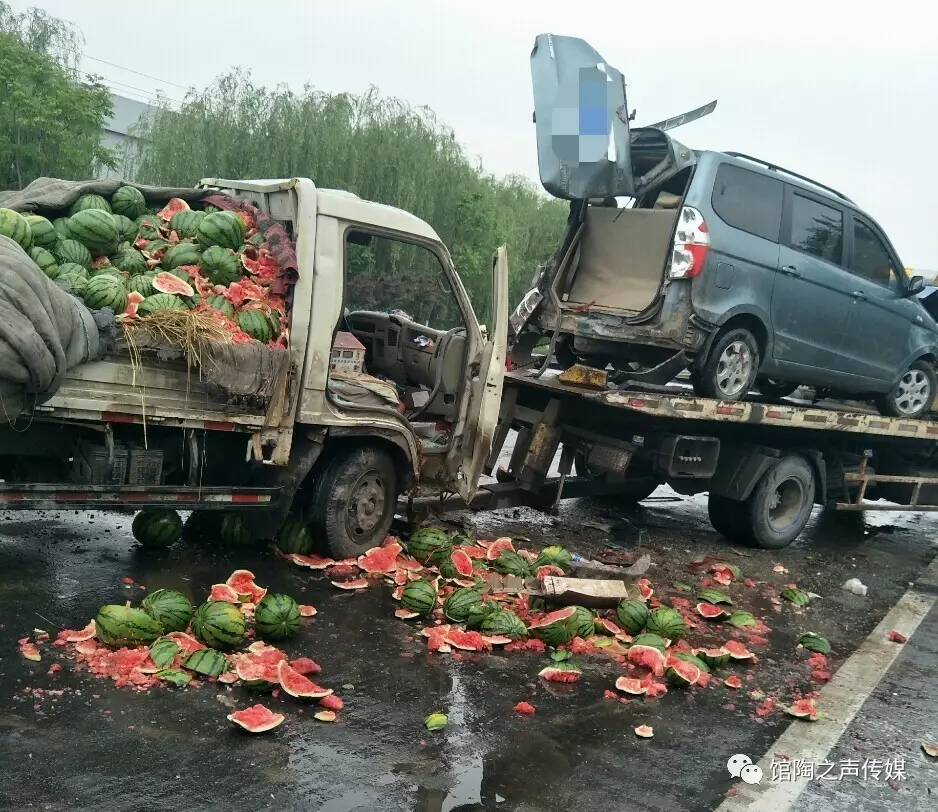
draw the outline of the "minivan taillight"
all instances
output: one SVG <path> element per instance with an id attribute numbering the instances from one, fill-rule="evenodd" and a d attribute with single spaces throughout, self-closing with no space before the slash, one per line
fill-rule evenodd
<path id="1" fill-rule="evenodd" d="M 710 242 L 707 224 L 701 213 L 693 207 L 683 206 L 681 211 L 675 234 L 670 266 L 670 278 L 675 279 L 686 279 L 698 276 L 703 270 L 709 248 Z"/>

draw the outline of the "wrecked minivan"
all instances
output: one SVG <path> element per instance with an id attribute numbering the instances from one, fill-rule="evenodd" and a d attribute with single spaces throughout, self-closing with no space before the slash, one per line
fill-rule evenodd
<path id="1" fill-rule="evenodd" d="M 766 397 L 783 397 L 804 384 L 831 393 L 874 399 L 883 414 L 914 418 L 928 412 L 938 387 L 933 366 L 938 353 L 938 326 L 916 297 L 924 285 L 920 277 L 907 277 L 893 247 L 877 223 L 837 191 L 788 170 L 740 153 L 690 150 L 658 127 L 630 128 L 622 77 L 582 40 L 544 35 L 538 37 L 532 57 L 539 161 L 543 185 L 553 194 L 571 200 L 568 225 L 562 244 L 512 317 L 518 363 L 543 336 L 550 336 L 552 355 L 564 366 L 579 361 L 619 370 L 619 379 L 665 383 L 687 368 L 697 394 L 734 402 L 756 387 Z M 579 118 L 570 112 L 579 102 Z"/>

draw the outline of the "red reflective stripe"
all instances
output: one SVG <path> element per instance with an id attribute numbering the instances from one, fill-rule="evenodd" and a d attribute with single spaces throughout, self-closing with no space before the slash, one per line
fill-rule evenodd
<path id="1" fill-rule="evenodd" d="M 646 405 L 645 400 L 637 398 L 629 398 L 629 406 L 635 408 L 642 408 Z"/>
<path id="2" fill-rule="evenodd" d="M 17 502 L 22 501 L 26 499 L 26 495 L 22 493 L 8 493 L 0 495 L 0 502 Z"/>
<path id="3" fill-rule="evenodd" d="M 87 492 L 59 492 L 54 494 L 54 501 L 59 502 L 88 501 L 92 501 L 96 498 Z"/>
<path id="4" fill-rule="evenodd" d="M 720 414 L 729 415 L 737 415 L 742 413 L 742 409 L 722 405 L 717 407 L 716 411 Z"/>
<path id="5" fill-rule="evenodd" d="M 219 431 L 234 431 L 236 426 L 232 423 L 219 421 L 204 421 L 203 426 L 206 430 Z"/>
<path id="6" fill-rule="evenodd" d="M 245 494 L 233 493 L 230 501 L 234 504 L 257 504 L 261 498 L 255 494 Z"/>
<path id="7" fill-rule="evenodd" d="M 151 497 L 147 492 L 140 492 L 126 493 L 122 492 L 118 494 L 118 499 L 123 502 L 142 502 L 149 501 Z"/>
<path id="8" fill-rule="evenodd" d="M 101 418 L 103 422 L 120 423 L 134 423 L 137 418 L 133 415 L 125 414 L 121 413 L 103 412 Z"/>

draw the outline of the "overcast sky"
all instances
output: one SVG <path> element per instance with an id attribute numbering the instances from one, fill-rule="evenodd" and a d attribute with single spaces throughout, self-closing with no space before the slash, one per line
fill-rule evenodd
<path id="1" fill-rule="evenodd" d="M 883 225 L 907 267 L 938 270 L 938 230 L 932 208 L 938 182 L 938 13 L 923 2 L 754 2 L 658 3 L 527 0 L 413 0 L 338 2 L 311 0 L 81 0 L 12 0 L 20 10 L 32 4 L 77 23 L 85 34 L 87 55 L 158 77 L 161 83 L 89 59 L 84 63 L 134 96 L 160 88 L 180 98 L 188 85 L 202 86 L 235 64 L 251 69 L 256 81 L 299 87 L 308 82 L 323 90 L 360 92 L 375 84 L 382 93 L 431 107 L 486 169 L 497 174 L 520 173 L 537 178 L 528 55 L 537 32 L 582 36 L 627 77 L 630 107 L 638 108 L 637 123 L 649 123 L 718 98 L 717 112 L 672 134 L 691 147 L 750 152 L 841 189 Z"/>

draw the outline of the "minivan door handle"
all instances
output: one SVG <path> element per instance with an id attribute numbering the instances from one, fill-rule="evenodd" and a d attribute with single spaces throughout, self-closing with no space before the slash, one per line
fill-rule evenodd
<path id="1" fill-rule="evenodd" d="M 780 268 L 781 273 L 785 275 L 797 278 L 800 278 L 801 276 L 797 269 L 794 265 L 787 265 Z"/>
<path id="2" fill-rule="evenodd" d="M 857 300 L 866 298 L 865 292 L 861 290 L 853 290 L 850 295 Z"/>

